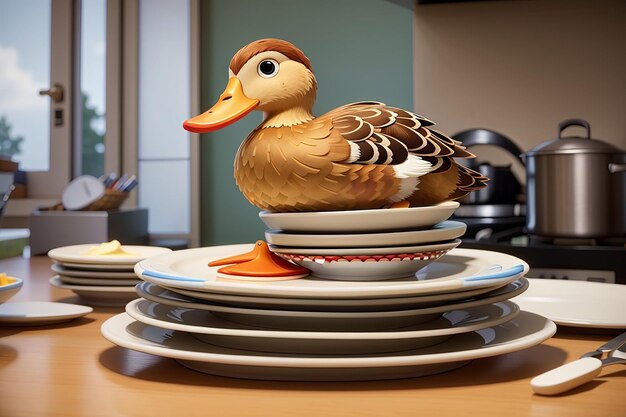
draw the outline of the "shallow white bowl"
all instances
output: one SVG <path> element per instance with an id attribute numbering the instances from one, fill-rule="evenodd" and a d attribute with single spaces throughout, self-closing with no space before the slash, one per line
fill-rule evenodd
<path id="1" fill-rule="evenodd" d="M 321 254 L 300 254 L 275 252 L 278 256 L 302 266 L 310 270 L 314 276 L 326 279 L 352 281 L 375 281 L 407 277 L 412 275 L 429 264 L 438 259 L 446 253 L 459 245 L 462 241 L 458 240 L 433 247 L 427 247 L 423 250 L 415 252 L 402 252 L 387 254 L 339 254 L 335 255 Z"/>
<path id="2" fill-rule="evenodd" d="M 18 278 L 12 277 L 16 280 L 11 283 L 6 285 L 0 286 L 0 304 L 6 301 L 15 294 L 19 291 L 23 284 L 23 280 Z"/>
<path id="3" fill-rule="evenodd" d="M 448 219 L 460 205 L 455 201 L 447 201 L 433 206 L 391 209 L 352 210 L 340 211 L 316 212 L 275 213 L 264 211 L 259 213 L 260 218 L 269 228 L 300 232 L 361 232 L 388 231 L 427 228 Z"/>

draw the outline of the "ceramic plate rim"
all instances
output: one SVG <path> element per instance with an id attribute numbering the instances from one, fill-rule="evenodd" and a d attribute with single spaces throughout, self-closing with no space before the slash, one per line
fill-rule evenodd
<path id="1" fill-rule="evenodd" d="M 342 368 L 407 366 L 454 362 L 488 357 L 520 350 L 539 344 L 553 336 L 556 331 L 556 325 L 544 317 L 531 313 L 522 311 L 517 317 L 507 323 L 519 322 L 525 318 L 530 319 L 542 320 L 543 326 L 535 332 L 514 338 L 506 342 L 484 347 L 485 344 L 467 350 L 426 354 L 417 354 L 401 356 L 393 356 L 389 355 L 372 357 L 321 357 L 269 356 L 260 354 L 254 355 L 239 355 L 205 352 L 195 352 L 187 350 L 177 350 L 128 334 L 126 327 L 133 323 L 138 323 L 126 313 L 121 313 L 106 320 L 101 327 L 101 333 L 108 340 L 116 345 L 142 352 L 177 359 L 236 365 L 271 367 L 304 368 Z M 193 343 L 208 349 L 210 345 L 194 339 Z M 189 335 L 190 340 L 194 338 Z"/>
<path id="2" fill-rule="evenodd" d="M 56 275 L 49 279 L 49 283 L 53 286 L 59 288 L 66 289 L 74 291 L 79 291 L 101 293 L 107 292 L 110 293 L 135 293 L 135 285 L 123 286 L 106 286 L 84 285 L 75 285 L 67 284 L 63 283 L 58 275 Z"/>
<path id="3" fill-rule="evenodd" d="M 51 266 L 52 271 L 59 275 L 78 278 L 95 278 L 118 279 L 139 279 L 134 272 L 132 268 L 127 271 L 119 271 L 97 270 L 80 269 L 80 270 L 69 269 L 58 263 L 54 262 Z M 134 267 L 133 263 L 132 267 Z"/>
<path id="4" fill-rule="evenodd" d="M 400 228 L 409 228 L 428 227 L 448 219 L 461 204 L 456 201 L 445 201 L 436 205 L 430 206 L 393 209 L 390 213 L 390 209 L 380 209 L 315 212 L 298 212 L 278 213 L 263 211 L 259 212 L 259 217 L 269 228 L 273 228 L 290 231 L 321 231 L 356 232 L 368 230 L 392 230 Z M 433 221 L 422 221 L 425 212 L 431 214 L 431 218 L 437 218 Z M 370 221 L 372 217 L 379 221 L 384 220 L 380 226 L 374 224 Z M 356 223 L 356 227 L 346 220 L 351 220 Z M 313 227 L 306 226 L 313 223 L 317 226 Z M 440 215 L 434 216 L 430 213 L 437 213 Z M 292 224 L 305 226 L 291 226 Z"/>
<path id="5" fill-rule="evenodd" d="M 519 302 L 520 306 L 527 310 L 544 316 L 555 322 L 558 325 L 586 328 L 613 329 L 626 329 L 626 318 L 619 322 L 620 315 L 611 314 L 610 318 L 600 321 L 592 319 L 572 318 L 571 313 L 563 313 L 557 314 L 546 312 L 543 308 L 535 309 L 536 304 L 528 305 L 524 298 L 533 297 L 532 290 L 530 294 L 524 295 L 523 293 L 515 297 L 512 301 Z M 593 294 L 593 298 L 601 299 L 606 302 L 606 295 L 598 295 L 597 289 L 605 288 L 612 291 L 618 288 L 622 292 L 626 295 L 626 287 L 620 284 L 602 283 L 586 281 L 561 281 L 537 278 L 527 278 L 530 282 L 530 288 L 540 286 L 550 287 L 551 286 L 561 287 L 556 294 L 562 294 L 564 285 L 571 286 L 585 286 L 594 287 L 594 291 L 591 291 L 585 294 Z M 551 297 L 549 289 L 541 289 L 547 291 L 547 295 L 542 295 L 542 298 Z M 582 298 L 578 301 L 589 301 L 588 297 Z M 536 283 L 541 281 L 541 285 Z"/>
<path id="6" fill-rule="evenodd" d="M 93 312 L 93 308 L 91 307 L 77 304 L 43 301 L 16 301 L 4 303 L 0 307 L 0 323 L 25 323 L 55 321 L 61 319 L 69 319 L 81 317 Z M 7 305 L 16 305 L 17 303 L 23 307 L 27 305 L 35 305 L 39 306 L 36 310 L 38 314 L 32 314 L 16 316 L 6 316 L 1 310 L 2 308 L 6 308 Z M 69 310 L 73 309 L 75 311 L 70 311 L 59 314 L 50 315 L 50 312 L 41 313 L 41 307 L 51 307 L 54 305 L 57 309 L 60 305 Z"/>
<path id="7" fill-rule="evenodd" d="M 92 265 L 90 264 L 105 265 L 132 265 L 144 259 L 163 253 L 171 252 L 171 249 L 163 247 L 139 245 L 122 245 L 122 247 L 132 253 L 134 251 L 141 253 L 141 251 L 149 252 L 143 255 L 119 257 L 103 255 L 84 256 L 79 254 L 81 251 L 85 251 L 95 246 L 98 246 L 102 243 L 88 243 L 86 244 L 72 245 L 60 247 L 52 249 L 48 252 L 48 257 L 56 261 Z"/>
<path id="8" fill-rule="evenodd" d="M 282 246 L 332 248 L 347 247 L 351 248 L 358 247 L 403 246 L 431 243 L 455 239 L 463 235 L 467 229 L 467 225 L 461 221 L 447 220 L 433 226 L 433 228 L 422 230 L 407 230 L 392 232 L 345 234 L 310 234 L 290 233 L 275 229 L 269 229 L 265 231 L 266 241 L 270 244 Z M 368 244 L 358 243 L 364 241 Z"/>
<path id="9" fill-rule="evenodd" d="M 275 245 L 268 245 L 271 251 L 277 253 L 309 255 L 385 255 L 411 253 L 426 252 L 426 251 L 452 249 L 457 247 L 463 242 L 457 238 L 447 242 L 420 245 L 365 248 L 331 248 L 299 247 L 291 247 Z"/>
<path id="10" fill-rule="evenodd" d="M 264 295 L 294 297 L 339 298 L 379 298 L 383 296 L 412 296 L 420 294 L 433 294 L 439 292 L 449 292 L 461 290 L 466 287 L 456 288 L 460 283 L 462 277 L 451 279 L 440 278 L 428 280 L 416 280 L 390 285 L 388 281 L 372 281 L 356 283 L 352 281 L 339 281 L 323 280 L 317 281 L 305 280 L 296 280 L 271 283 L 243 283 L 232 281 L 223 281 L 202 279 L 198 281 L 190 281 L 189 277 L 179 275 L 180 280 L 157 278 L 144 275 L 144 271 L 151 269 L 144 266 L 151 266 L 157 260 L 161 260 L 165 257 L 175 258 L 202 251 L 214 251 L 221 248 L 227 248 L 234 254 L 251 248 L 254 244 L 243 244 L 191 249 L 173 252 L 166 255 L 156 256 L 140 262 L 135 265 L 135 273 L 144 280 L 160 285 L 185 289 L 241 295 Z M 528 264 L 517 257 L 503 253 L 483 250 L 455 248 L 449 251 L 446 255 L 427 267 L 431 267 L 443 259 L 449 259 L 453 255 L 474 257 L 481 256 L 486 265 L 492 265 L 493 261 L 485 261 L 484 257 L 501 259 L 500 264 L 511 263 L 505 267 L 516 265 L 523 265 L 523 270 L 518 274 L 513 274 L 507 282 L 500 282 L 503 285 L 525 275 L 529 269 Z M 477 287 L 482 286 L 488 287 L 493 284 L 486 281 L 474 282 Z M 315 286 L 308 287 L 302 286 L 297 282 L 315 282 Z M 208 270 L 215 274 L 216 268 Z M 286 283 L 291 285 L 279 286 Z M 207 261 L 211 259 L 207 255 Z"/>
<path id="11" fill-rule="evenodd" d="M 192 333 L 257 338 L 302 339 L 331 340 L 392 340 L 437 337 L 469 332 L 495 326 L 510 320 L 517 316 L 521 309 L 513 302 L 507 301 L 462 309 L 449 311 L 449 313 L 456 311 L 486 310 L 490 306 L 502 304 L 506 307 L 501 307 L 502 313 L 497 317 L 488 318 L 481 321 L 458 326 L 453 325 L 446 328 L 418 330 L 394 329 L 382 331 L 355 331 L 351 332 L 343 331 L 315 331 L 303 330 L 255 329 L 242 324 L 238 326 L 248 327 L 248 329 L 239 329 L 235 328 L 200 326 L 169 322 L 153 316 L 148 316 L 138 308 L 139 303 L 160 304 L 149 300 L 139 298 L 128 303 L 125 309 L 127 314 L 136 320 L 155 327 Z M 161 305 L 174 310 L 179 307 Z M 428 322 L 414 326 L 417 327 L 427 325 Z M 220 319 L 227 324 L 228 320 Z"/>
<path id="12" fill-rule="evenodd" d="M 364 299 L 317 299 L 295 298 L 257 297 L 252 296 L 212 293 L 201 293 L 203 294 L 211 294 L 204 299 L 188 294 L 193 291 L 165 287 L 146 281 L 138 284 L 139 287 L 146 285 L 163 288 L 184 297 L 196 298 L 197 301 L 225 302 L 237 302 L 252 303 L 256 299 L 260 299 L 262 304 L 273 304 L 279 308 L 285 305 L 294 306 L 324 306 L 325 310 L 306 310 L 309 311 L 332 311 L 328 309 L 333 306 L 350 307 L 357 307 L 362 304 L 381 306 L 388 306 L 398 308 L 394 306 L 420 302 L 425 303 L 430 303 L 442 301 L 447 301 L 451 304 L 464 299 L 483 298 L 490 292 L 501 290 L 508 286 L 518 283 L 516 288 L 511 289 L 505 293 L 506 294 L 521 291 L 520 294 L 526 290 L 528 286 L 528 282 L 525 277 L 521 277 L 516 280 L 495 289 L 475 289 L 466 291 L 451 293 L 435 294 L 423 296 Z M 258 308 L 260 309 L 268 307 L 258 307 L 226 305 L 227 306 L 241 308 Z M 248 300 L 233 300 L 233 298 L 248 298 Z M 451 294 L 459 294 L 454 297 L 450 297 Z M 377 311 L 375 310 L 357 310 L 360 311 Z M 337 311 L 351 311 L 349 310 L 334 310 Z M 496 294 L 496 297 L 504 294 Z M 316 301 L 311 305 L 310 301 Z M 418 299 L 427 299 L 427 301 L 423 300 Z"/>
<path id="13" fill-rule="evenodd" d="M 257 309 L 233 307 L 200 303 L 196 303 L 193 307 L 190 304 L 188 307 L 223 313 L 246 315 L 259 315 L 271 317 L 308 318 L 331 319 L 353 319 L 382 318 L 416 316 L 442 313 L 456 309 L 470 308 L 501 301 L 507 300 L 511 297 L 505 297 L 510 293 L 505 293 L 494 297 L 473 299 L 469 301 L 414 309 L 408 309 L 384 311 L 321 311 L 289 310 Z M 522 287 L 525 291 L 528 285 Z M 141 292 L 137 291 L 138 295 L 142 296 Z M 138 284 L 138 288 L 144 284 Z"/>

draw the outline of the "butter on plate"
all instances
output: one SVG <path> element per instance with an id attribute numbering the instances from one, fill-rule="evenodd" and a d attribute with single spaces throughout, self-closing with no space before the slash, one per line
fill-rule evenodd
<path id="1" fill-rule="evenodd" d="M 133 253 L 125 251 L 122 246 L 118 240 L 114 240 L 112 241 L 103 243 L 97 246 L 92 247 L 86 251 L 80 253 L 80 255 L 87 256 L 124 256 L 135 257 L 140 255 Z"/>
<path id="2" fill-rule="evenodd" d="M 16 279 L 7 275 L 6 273 L 0 273 L 0 286 L 2 286 L 10 284 L 16 281 Z"/>

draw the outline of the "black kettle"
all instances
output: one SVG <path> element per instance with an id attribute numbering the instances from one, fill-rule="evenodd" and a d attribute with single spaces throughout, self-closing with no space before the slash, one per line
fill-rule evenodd
<path id="1" fill-rule="evenodd" d="M 461 201 L 465 204 L 497 205 L 504 204 L 519 204 L 524 194 L 522 186 L 513 173 L 511 169 L 511 165 L 497 166 L 486 162 L 478 163 L 473 160 L 469 160 L 467 166 L 472 169 L 479 172 L 483 175 L 487 176 L 490 180 L 487 187 L 471 193 Z M 453 135 L 453 138 L 462 142 L 465 147 L 469 148 L 476 145 L 491 145 L 504 149 L 514 156 L 523 164 L 521 157 L 522 151 L 511 139 L 493 130 L 479 128 L 466 130 Z"/>

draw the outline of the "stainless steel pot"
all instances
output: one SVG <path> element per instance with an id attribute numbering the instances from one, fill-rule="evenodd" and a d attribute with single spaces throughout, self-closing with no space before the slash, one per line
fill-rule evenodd
<path id="1" fill-rule="evenodd" d="M 551 238 L 600 238 L 626 236 L 626 153 L 614 146 L 599 140 L 591 139 L 589 122 L 579 119 L 571 119 L 560 123 L 558 139 L 541 144 L 522 155 L 526 163 L 527 181 L 527 231 L 534 235 Z M 587 137 L 562 137 L 562 131 L 571 126 L 581 126 L 587 129 Z"/>

